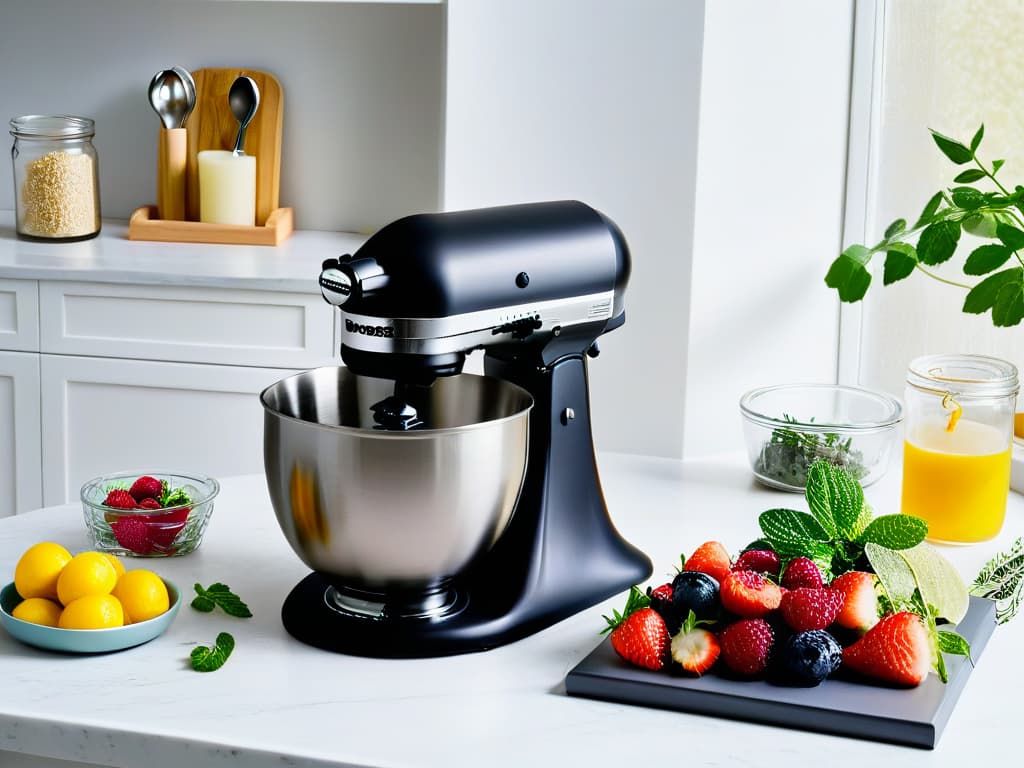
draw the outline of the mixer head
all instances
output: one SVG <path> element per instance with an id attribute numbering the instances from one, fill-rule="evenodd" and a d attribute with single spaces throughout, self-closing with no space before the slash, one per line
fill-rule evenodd
<path id="1" fill-rule="evenodd" d="M 355 254 L 325 261 L 319 283 L 325 299 L 342 310 L 341 355 L 345 364 L 358 374 L 410 384 L 430 384 L 436 377 L 461 373 L 467 352 L 477 349 L 546 365 L 565 355 L 594 349 L 595 338 L 624 321 L 623 295 L 630 269 L 628 249 L 619 228 L 599 212 L 577 201 L 560 201 L 437 214 L 419 214 L 400 219 L 379 230 Z"/>

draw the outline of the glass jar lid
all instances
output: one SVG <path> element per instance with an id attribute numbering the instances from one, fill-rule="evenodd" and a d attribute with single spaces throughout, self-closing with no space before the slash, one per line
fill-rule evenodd
<path id="1" fill-rule="evenodd" d="M 42 115 L 29 115 L 10 119 L 10 134 L 18 138 L 64 139 L 87 138 L 95 136 L 95 123 L 91 118 L 65 115 L 50 116 Z"/>
<path id="2" fill-rule="evenodd" d="M 961 399 L 1006 397 L 1017 394 L 1019 389 L 1017 368 L 1009 362 L 993 357 L 969 354 L 942 354 L 918 357 L 909 364 L 906 383 L 920 390 L 938 395 L 951 394 Z"/>

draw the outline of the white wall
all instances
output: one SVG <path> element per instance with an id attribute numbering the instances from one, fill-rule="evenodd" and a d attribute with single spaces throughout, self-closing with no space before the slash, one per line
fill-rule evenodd
<path id="1" fill-rule="evenodd" d="M 597 207 L 620 225 L 632 249 L 633 273 L 626 297 L 627 324 L 601 339 L 602 355 L 591 363 L 592 409 L 596 438 L 600 448 L 678 457 L 681 452 L 690 263 L 693 222 L 696 140 L 704 3 L 698 0 L 557 0 L 448 0 L 448 62 L 443 205 L 447 210 L 539 200 L 575 198 Z"/>
<path id="2" fill-rule="evenodd" d="M 757 386 L 791 382 L 830 382 L 835 380 L 838 331 L 838 301 L 823 283 L 824 275 L 841 242 L 851 67 L 853 0 L 775 0 L 715 0 L 706 4 L 693 268 L 685 384 L 685 428 L 682 444 L 687 457 L 736 449 L 742 446 L 738 401 L 743 392 Z"/>
<path id="3" fill-rule="evenodd" d="M 95 118 L 103 215 L 124 218 L 139 205 L 154 202 L 158 119 L 147 102 L 148 83 L 156 71 L 178 64 L 187 68 L 245 66 L 272 72 L 281 81 L 284 97 L 281 203 L 295 207 L 297 226 L 310 229 L 368 230 L 407 213 L 438 208 L 444 60 L 444 6 L 269 2 L 198 2 L 194 0 L 36 0 L 0 3 L 0 119 L 26 114 L 77 114 Z M 0 209 L 14 208 L 9 154 L 0 151 Z"/>

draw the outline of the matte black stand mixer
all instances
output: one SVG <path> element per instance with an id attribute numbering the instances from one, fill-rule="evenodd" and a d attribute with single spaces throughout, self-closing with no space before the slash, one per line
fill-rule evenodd
<path id="1" fill-rule="evenodd" d="M 321 368 L 282 381 L 265 390 L 265 457 L 269 491 L 282 529 L 298 555 L 315 571 L 294 588 L 282 608 L 283 625 L 300 641 L 332 651 L 379 657 L 427 657 L 487 649 L 522 638 L 650 577 L 650 559 L 620 537 L 608 516 L 595 462 L 589 411 L 587 358 L 598 355 L 596 338 L 624 322 L 623 295 L 631 267 L 625 240 L 615 224 L 582 202 L 564 201 L 405 217 L 382 228 L 353 255 L 325 261 L 319 284 L 326 300 L 341 310 L 341 356 L 347 368 Z M 461 373 L 467 352 L 483 348 L 486 377 Z"/>

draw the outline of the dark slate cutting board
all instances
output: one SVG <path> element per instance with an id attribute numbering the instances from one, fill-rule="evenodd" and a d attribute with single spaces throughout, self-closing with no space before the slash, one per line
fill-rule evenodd
<path id="1" fill-rule="evenodd" d="M 934 749 L 973 667 L 965 658 L 945 656 L 950 681 L 944 685 L 931 673 L 918 687 L 910 689 L 885 687 L 832 678 L 815 688 L 792 688 L 761 681 L 731 680 L 711 674 L 696 679 L 633 667 L 620 659 L 606 640 L 571 671 L 566 678 L 567 694 L 716 716 Z M 971 596 L 969 611 L 957 629 L 968 641 L 976 664 L 995 627 L 995 602 Z"/>

